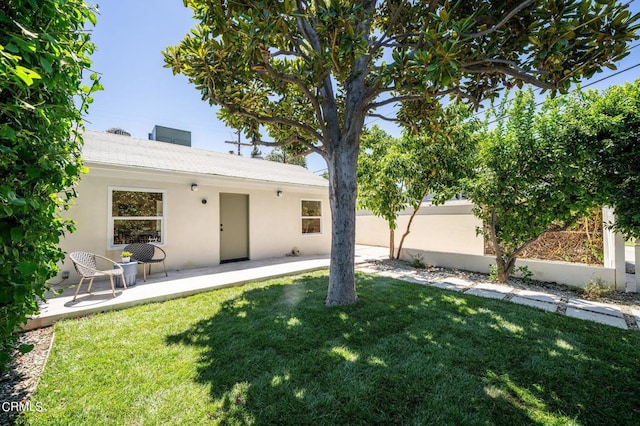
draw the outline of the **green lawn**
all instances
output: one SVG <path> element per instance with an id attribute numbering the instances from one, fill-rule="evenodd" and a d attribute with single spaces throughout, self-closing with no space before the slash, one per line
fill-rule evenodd
<path id="1" fill-rule="evenodd" d="M 328 274 L 321 272 L 216 291 L 183 299 L 57 323 L 54 347 L 32 403 L 40 403 L 45 412 L 30 412 L 20 420 L 33 425 L 80 425 L 317 424 L 337 425 L 404 424 L 595 424 L 640 424 L 640 333 L 565 317 L 514 304 L 475 297 L 380 277 L 358 274 L 359 303 L 349 307 L 324 308 Z"/>

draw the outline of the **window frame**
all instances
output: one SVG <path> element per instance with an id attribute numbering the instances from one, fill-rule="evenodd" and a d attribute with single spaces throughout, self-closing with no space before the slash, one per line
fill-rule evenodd
<path id="1" fill-rule="evenodd" d="M 114 244 L 115 220 L 159 220 L 161 224 L 160 229 L 161 241 L 153 242 L 154 245 L 161 246 L 165 246 L 167 239 L 166 229 L 167 211 L 167 189 L 148 188 L 132 187 L 108 186 L 107 203 L 108 214 L 107 219 L 107 246 L 109 250 L 121 250 L 128 244 Z M 162 194 L 162 216 L 113 216 L 113 193 L 118 191 L 127 192 L 158 193 Z"/>
<path id="2" fill-rule="evenodd" d="M 300 228 L 299 228 L 302 236 L 315 236 L 322 235 L 324 231 L 323 220 L 323 200 L 319 199 L 301 198 L 299 206 L 300 208 L 300 220 L 299 224 Z M 320 216 L 303 216 L 303 204 L 305 201 L 314 202 L 320 202 Z M 304 219 L 319 219 L 320 224 L 320 228 L 319 232 L 307 233 L 303 232 L 304 227 L 303 222 Z"/>

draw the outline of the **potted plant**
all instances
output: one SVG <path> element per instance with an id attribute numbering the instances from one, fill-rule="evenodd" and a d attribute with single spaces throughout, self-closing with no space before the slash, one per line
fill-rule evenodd
<path id="1" fill-rule="evenodd" d="M 130 258 L 132 254 L 131 252 L 127 251 L 122 251 L 121 254 L 121 261 L 122 263 L 126 263 L 130 262 Z"/>

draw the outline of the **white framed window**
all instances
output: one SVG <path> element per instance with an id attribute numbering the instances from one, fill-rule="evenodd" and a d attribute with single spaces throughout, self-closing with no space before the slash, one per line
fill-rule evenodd
<path id="1" fill-rule="evenodd" d="M 322 234 L 322 201 L 318 200 L 303 200 L 301 202 L 301 233 L 307 235 L 318 234 Z"/>
<path id="2" fill-rule="evenodd" d="M 131 188 L 118 188 L 110 187 L 109 192 L 108 208 L 109 212 L 109 224 L 108 235 L 110 248 L 119 248 L 131 243 L 148 242 L 159 244 L 165 244 L 165 215 L 166 191 L 162 190 Z"/>

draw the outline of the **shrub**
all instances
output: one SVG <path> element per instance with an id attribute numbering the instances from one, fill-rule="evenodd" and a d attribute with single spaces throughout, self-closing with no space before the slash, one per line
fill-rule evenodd
<path id="1" fill-rule="evenodd" d="M 410 254 L 410 255 L 412 259 L 410 263 L 410 265 L 414 268 L 419 269 L 423 269 L 427 267 L 424 263 L 423 259 L 423 255 L 419 253 L 416 254 Z"/>
<path id="2" fill-rule="evenodd" d="M 614 290 L 601 279 L 597 277 L 597 279 L 590 281 L 582 290 L 584 297 L 588 299 L 598 299 L 609 294 Z"/>
<path id="3" fill-rule="evenodd" d="M 82 122 L 82 114 L 87 111 L 93 92 L 101 87 L 93 74 L 91 87 L 82 84 L 82 74 L 90 65 L 89 55 L 95 50 L 84 27 L 86 20 L 95 23 L 95 13 L 81 0 L 53 1 L 37 0 L 9 0 L 0 4 L 0 293 L 0 370 L 5 367 L 16 341 L 15 330 L 32 315 L 38 312 L 38 302 L 43 299 L 47 288 L 46 281 L 57 273 L 56 263 L 64 258 L 64 254 L 58 247 L 59 238 L 67 231 L 73 231 L 73 222 L 61 219 L 60 210 L 67 209 L 75 194 L 73 187 L 83 169 L 80 157 Z M 30 347 L 21 347 L 21 351 L 28 351 Z"/>

